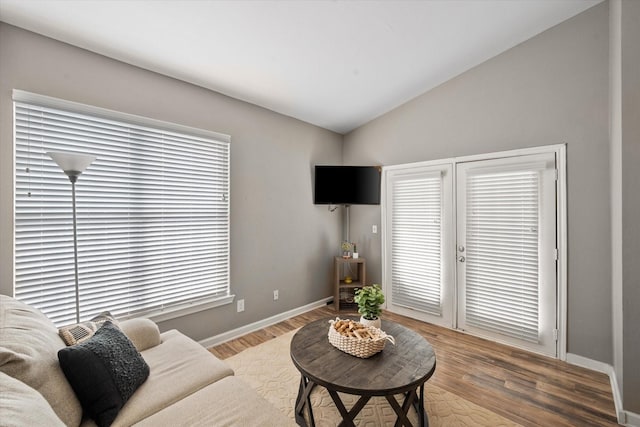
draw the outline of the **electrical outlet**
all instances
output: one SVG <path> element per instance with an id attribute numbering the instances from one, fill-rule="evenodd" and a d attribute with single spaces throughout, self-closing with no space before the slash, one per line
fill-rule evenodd
<path id="1" fill-rule="evenodd" d="M 243 312 L 244 310 L 244 299 L 239 299 L 237 302 L 237 312 Z"/>
<path id="2" fill-rule="evenodd" d="M 279 292 L 278 290 L 274 290 L 273 293 L 273 297 L 274 301 L 277 300 L 278 300 L 279 296 Z"/>
<path id="3" fill-rule="evenodd" d="M 378 229 L 377 225 L 372 225 L 372 232 L 373 234 L 377 234 L 378 230 Z"/>

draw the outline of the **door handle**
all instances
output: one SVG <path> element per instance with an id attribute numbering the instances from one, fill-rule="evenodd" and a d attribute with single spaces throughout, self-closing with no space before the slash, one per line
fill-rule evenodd
<path id="1" fill-rule="evenodd" d="M 465 260 L 466 260 L 464 256 L 459 256 L 458 259 L 459 262 L 465 262 Z"/>

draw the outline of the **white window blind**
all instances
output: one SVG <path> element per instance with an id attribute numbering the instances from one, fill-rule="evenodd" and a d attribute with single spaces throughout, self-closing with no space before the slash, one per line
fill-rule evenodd
<path id="1" fill-rule="evenodd" d="M 80 318 L 85 319 L 103 310 L 109 310 L 116 316 L 146 313 L 212 300 L 229 295 L 229 168 L 229 138 L 204 131 L 185 132 L 178 126 L 165 128 L 118 120 L 94 114 L 15 101 L 15 152 L 16 166 L 15 211 L 15 296 L 39 308 L 58 325 L 75 322 L 75 303 L 71 187 L 68 178 L 45 152 L 62 151 L 89 153 L 98 157 L 79 178 L 76 186 L 80 304 Z"/>
<path id="2" fill-rule="evenodd" d="M 391 281 L 393 305 L 401 306 L 439 316 L 442 312 L 442 228 L 443 196 L 442 171 L 438 171 L 417 175 L 400 175 L 392 179 L 391 184 L 392 199 L 391 212 Z"/>
<path id="3" fill-rule="evenodd" d="M 540 169 L 501 172 L 469 172 L 466 182 L 466 262 L 465 319 L 467 324 L 536 343 L 539 335 L 539 266 L 538 262 Z"/>

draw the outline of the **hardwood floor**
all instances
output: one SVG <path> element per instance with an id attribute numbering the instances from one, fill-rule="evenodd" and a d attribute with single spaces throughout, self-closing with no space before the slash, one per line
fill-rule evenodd
<path id="1" fill-rule="evenodd" d="M 384 317 L 417 331 L 429 341 L 435 349 L 437 360 L 436 372 L 429 382 L 505 417 L 524 426 L 617 426 L 615 410 L 608 376 L 554 359 L 546 357 L 391 313 L 385 312 Z M 332 307 L 328 306 L 314 310 L 209 349 L 214 355 L 224 359 L 318 319 L 337 316 Z"/>

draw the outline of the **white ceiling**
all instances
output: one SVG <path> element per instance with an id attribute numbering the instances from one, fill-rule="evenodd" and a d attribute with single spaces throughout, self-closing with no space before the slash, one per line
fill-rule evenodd
<path id="1" fill-rule="evenodd" d="M 186 81 L 340 133 L 345 133 L 467 70 L 598 3 L 603 0 L 529 0 L 327 1 L 128 0 L 0 0 L 0 20 L 125 62 Z"/>

